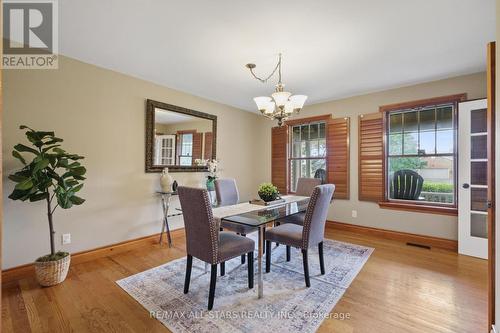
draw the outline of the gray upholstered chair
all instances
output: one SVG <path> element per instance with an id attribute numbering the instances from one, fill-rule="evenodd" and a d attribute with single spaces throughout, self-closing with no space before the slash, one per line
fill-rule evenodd
<path id="1" fill-rule="evenodd" d="M 317 178 L 300 178 L 297 180 L 297 184 L 295 194 L 298 196 L 311 196 L 313 191 L 316 186 L 321 185 L 321 179 Z"/>
<path id="2" fill-rule="evenodd" d="M 213 307 L 217 274 L 217 267 L 220 263 L 221 275 L 224 275 L 224 262 L 244 254 L 248 255 L 248 287 L 253 289 L 253 255 L 255 244 L 253 240 L 236 234 L 231 232 L 220 232 L 216 222 L 213 220 L 212 210 L 207 190 L 187 187 L 178 187 L 178 191 L 181 207 L 183 212 L 186 236 L 186 242 L 187 262 L 184 289 L 184 294 L 188 293 L 189 288 L 193 256 L 207 263 L 211 264 L 211 273 L 208 307 L 210 311 Z"/>
<path id="3" fill-rule="evenodd" d="M 289 260 L 289 247 L 292 246 L 301 249 L 302 253 L 306 287 L 310 287 L 310 282 L 307 253 L 309 248 L 313 246 L 318 246 L 319 252 L 320 266 L 321 274 L 325 274 L 323 251 L 324 230 L 329 206 L 335 190 L 335 185 L 331 184 L 320 185 L 315 187 L 308 205 L 305 216 L 303 226 L 290 223 L 283 224 L 266 231 L 266 273 L 270 272 L 271 260 L 271 242 L 275 242 L 287 245 L 287 260 Z"/>
<path id="4" fill-rule="evenodd" d="M 310 197 L 313 191 L 316 186 L 321 185 L 322 180 L 318 178 L 299 178 L 297 181 L 296 191 L 295 194 L 299 196 L 306 196 Z M 296 214 L 279 219 L 276 221 L 275 225 L 279 225 L 285 223 L 292 223 L 300 225 L 303 225 L 304 218 L 306 213 L 298 213 Z M 287 247 L 287 253 L 291 252 L 290 251 L 289 247 Z"/>
<path id="5" fill-rule="evenodd" d="M 239 194 L 235 179 L 215 179 L 215 189 L 217 201 L 218 205 L 225 206 L 230 205 L 234 205 L 239 203 Z M 253 227 L 229 222 L 230 221 L 222 221 L 221 226 L 222 229 L 232 231 L 243 236 L 245 236 L 250 233 L 256 231 L 257 229 Z M 241 255 L 241 263 L 244 264 L 245 262 L 245 255 Z"/>
<path id="6" fill-rule="evenodd" d="M 229 205 L 233 205 L 239 203 L 239 194 L 235 179 L 215 179 L 215 189 L 217 201 L 218 205 L 224 206 Z"/>

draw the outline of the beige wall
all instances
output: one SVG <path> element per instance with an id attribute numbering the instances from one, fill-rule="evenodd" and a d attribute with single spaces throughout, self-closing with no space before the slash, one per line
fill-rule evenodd
<path id="1" fill-rule="evenodd" d="M 55 130 L 56 134 L 65 139 L 64 146 L 67 150 L 85 156 L 84 165 L 88 168 L 87 180 L 81 194 L 87 201 L 81 206 L 66 210 L 58 210 L 55 215 L 56 239 L 57 248 L 73 252 L 102 246 L 159 232 L 161 225 L 161 216 L 160 202 L 153 192 L 158 188 L 159 174 L 145 174 L 144 169 L 144 154 L 145 102 L 148 98 L 217 115 L 218 119 L 217 156 L 221 161 L 222 175 L 236 178 L 243 199 L 248 199 L 255 191 L 257 186 L 252 166 L 257 149 L 253 142 L 260 118 L 254 114 L 240 110 L 67 58 L 60 57 L 60 70 L 4 70 L 4 105 L 3 132 L 4 175 L 8 174 L 20 166 L 11 155 L 12 147 L 19 142 L 25 142 L 24 135 L 18 128 L 21 123 L 42 130 Z M 15 202 L 7 198 L 13 188 L 13 183 L 4 177 L 4 216 L 3 269 L 30 262 L 49 251 L 48 225 L 43 202 L 31 203 Z M 203 184 L 205 173 L 172 173 L 173 178 L 181 184 L 197 186 Z M 73 243 L 68 246 L 61 246 L 61 233 L 71 233 Z M 176 217 L 173 221 L 173 228 L 181 228 L 182 220 Z"/>
<path id="2" fill-rule="evenodd" d="M 218 115 L 217 155 L 222 162 L 222 176 L 237 178 L 243 201 L 255 195 L 256 186 L 261 182 L 270 180 L 270 129 L 275 123 L 257 115 L 74 60 L 60 57 L 60 70 L 34 71 L 4 71 L 4 143 L 3 147 L 5 176 L 20 166 L 11 156 L 11 149 L 17 142 L 24 142 L 24 135 L 17 127 L 23 123 L 42 130 L 53 130 L 65 140 L 64 147 L 70 151 L 86 156 L 84 163 L 88 170 L 88 179 L 81 195 L 88 200 L 85 204 L 67 211 L 59 210 L 55 217 L 58 248 L 75 252 L 156 233 L 161 227 L 161 211 L 158 198 L 153 193 L 158 187 L 159 174 L 145 174 L 144 169 L 144 144 L 145 100 L 148 98 Z M 472 99 L 486 96 L 485 73 L 465 76 L 308 106 L 301 113 L 300 117 L 331 113 L 335 117 L 351 116 L 351 151 L 350 200 L 336 200 L 329 212 L 329 219 L 362 225 L 453 239 L 457 239 L 457 218 L 442 216 L 380 209 L 377 204 L 357 201 L 357 115 L 376 112 L 379 105 L 465 92 Z M 43 203 L 32 204 L 12 201 L 4 196 L 4 216 L 3 269 L 30 262 L 49 251 L 47 223 Z M 205 173 L 176 173 L 172 176 L 181 184 L 198 186 L 203 184 Z M 72 233 L 72 245 L 60 246 L 61 233 Z M 4 178 L 3 191 L 8 195 L 13 187 L 13 183 Z M 182 218 L 173 218 L 173 228 L 182 227 Z M 350 212 L 355 209 L 359 216 L 353 219 Z M 179 206 L 176 200 L 172 206 Z"/>
<path id="3" fill-rule="evenodd" d="M 332 220 L 360 225 L 452 239 L 457 239 L 457 218 L 455 217 L 380 209 L 377 204 L 358 201 L 358 115 L 377 112 L 380 105 L 409 101 L 466 92 L 469 99 L 486 97 L 486 73 L 478 73 L 439 81 L 364 95 L 318 104 L 307 106 L 295 118 L 327 114 L 331 114 L 335 117 L 351 117 L 350 138 L 350 200 L 336 200 L 330 210 L 328 218 Z M 261 176 L 258 181 L 270 181 L 271 175 L 270 128 L 276 123 L 263 119 L 260 134 L 255 137 L 260 141 L 256 143 L 262 149 L 260 170 L 256 174 Z M 357 210 L 357 218 L 352 218 L 351 210 Z"/>

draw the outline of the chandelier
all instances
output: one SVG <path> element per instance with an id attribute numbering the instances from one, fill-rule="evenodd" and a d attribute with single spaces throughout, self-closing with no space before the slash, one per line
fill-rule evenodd
<path id="1" fill-rule="evenodd" d="M 246 66 L 250 71 L 253 77 L 263 83 L 267 82 L 278 70 L 278 82 L 275 89 L 275 92 L 271 94 L 271 97 L 265 96 L 255 97 L 254 100 L 260 112 L 267 118 L 278 121 L 278 126 L 282 126 L 284 121 L 294 113 L 298 113 L 302 108 L 307 98 L 307 95 L 292 95 L 290 92 L 284 91 L 284 85 L 281 81 L 282 78 L 281 71 L 282 56 L 280 52 L 277 65 L 276 66 L 270 75 L 263 79 L 257 76 L 254 72 L 256 65 L 252 63 L 247 64 Z"/>

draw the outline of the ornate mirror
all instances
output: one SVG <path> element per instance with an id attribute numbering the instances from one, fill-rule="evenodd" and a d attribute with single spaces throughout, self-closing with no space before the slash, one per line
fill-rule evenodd
<path id="1" fill-rule="evenodd" d="M 168 167 L 170 172 L 193 172 L 206 171 L 207 169 L 202 160 L 216 159 L 216 139 L 217 117 L 213 115 L 164 103 L 148 99 L 146 104 L 146 172 L 161 172 L 163 168 Z"/>

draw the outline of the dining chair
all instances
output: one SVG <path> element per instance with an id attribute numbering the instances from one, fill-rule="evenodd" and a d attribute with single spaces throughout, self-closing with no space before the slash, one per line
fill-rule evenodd
<path id="1" fill-rule="evenodd" d="M 234 205 L 239 203 L 239 193 L 235 179 L 215 179 L 215 193 L 216 191 L 217 204 L 221 206 Z M 221 227 L 222 229 L 231 231 L 244 236 L 252 232 L 257 231 L 257 229 L 253 227 L 229 222 L 230 221 L 221 221 Z M 241 255 L 241 263 L 244 264 L 245 262 L 245 255 Z"/>
<path id="2" fill-rule="evenodd" d="M 220 232 L 216 221 L 213 219 L 212 210 L 207 190 L 180 186 L 178 190 L 179 199 L 183 213 L 186 237 L 186 243 L 187 261 L 184 288 L 184 293 L 188 294 L 190 281 L 193 257 L 197 258 L 207 263 L 211 264 L 211 273 L 208 306 L 208 311 L 213 308 L 214 299 L 217 275 L 217 267 L 220 263 L 221 275 L 224 275 L 225 265 L 226 261 L 241 255 L 247 254 L 248 258 L 248 287 L 253 289 L 253 268 L 254 266 L 253 257 L 255 245 L 254 241 L 250 239 L 231 232 Z"/>
<path id="3" fill-rule="evenodd" d="M 297 181 L 295 195 L 300 196 L 311 196 L 313 191 L 316 186 L 321 185 L 321 179 L 319 178 L 299 178 Z"/>
<path id="4" fill-rule="evenodd" d="M 296 191 L 295 194 L 299 196 L 305 196 L 310 197 L 315 187 L 322 184 L 322 180 L 319 178 L 299 178 L 297 181 Z M 288 217 L 281 218 L 275 221 L 275 225 L 279 225 L 285 223 L 292 223 L 300 225 L 303 225 L 304 218 L 305 216 L 305 212 L 302 212 L 295 214 L 287 216 Z M 290 259 L 290 248 L 291 247 L 287 246 L 287 256 L 288 262 Z"/>
<path id="5" fill-rule="evenodd" d="M 289 260 L 288 248 L 291 246 L 301 249 L 303 260 L 304 273 L 306 286 L 310 288 L 310 283 L 308 261 L 308 248 L 318 245 L 321 275 L 325 274 L 323 250 L 324 230 L 329 206 L 335 190 L 335 185 L 331 184 L 324 184 L 315 187 L 308 205 L 305 216 L 303 226 L 291 223 L 285 223 L 266 231 L 266 273 L 270 272 L 271 262 L 271 242 L 276 242 L 287 245 L 287 260 Z"/>

